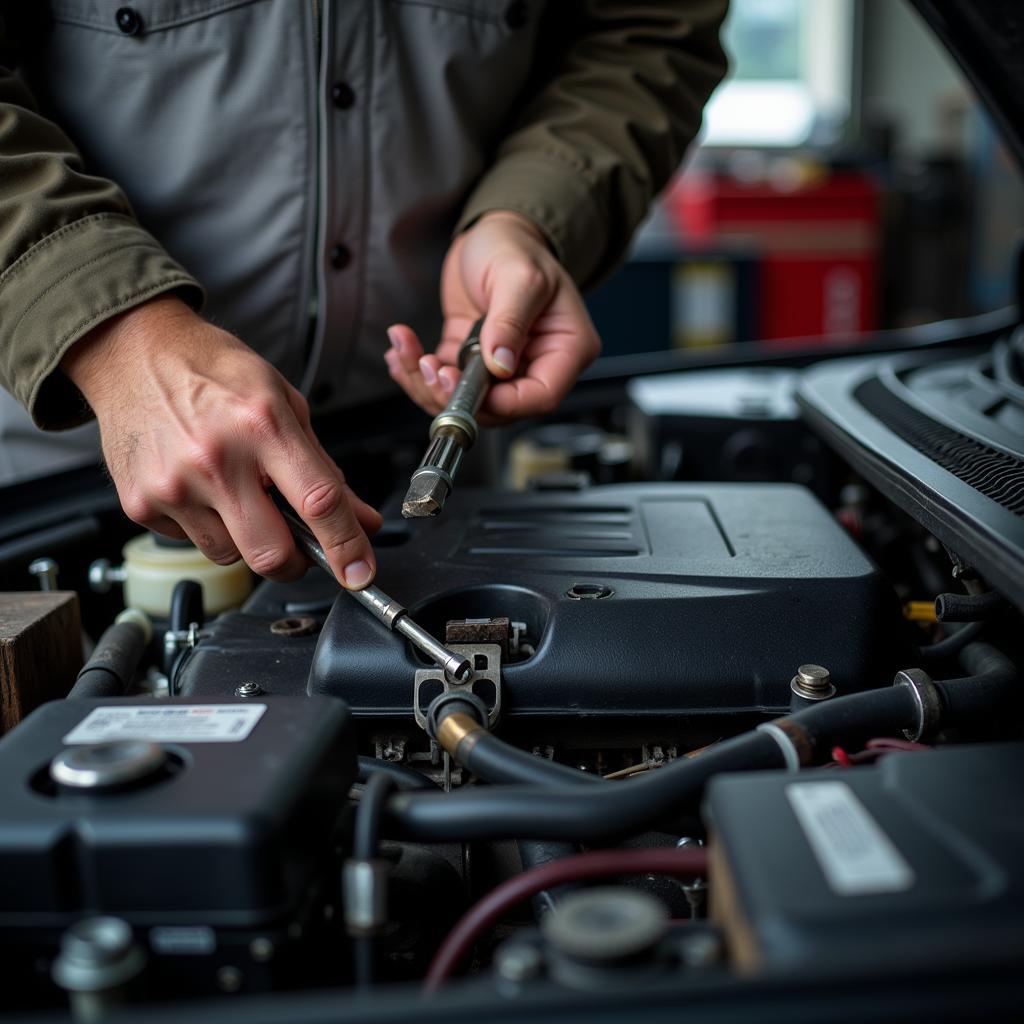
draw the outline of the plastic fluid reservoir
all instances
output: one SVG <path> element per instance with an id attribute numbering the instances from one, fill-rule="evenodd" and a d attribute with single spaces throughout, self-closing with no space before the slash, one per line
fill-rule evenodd
<path id="1" fill-rule="evenodd" d="M 193 579 L 202 586 L 205 612 L 209 615 L 240 606 L 253 588 L 253 576 L 243 560 L 225 567 L 208 560 L 195 546 L 157 541 L 153 534 L 144 534 L 131 539 L 123 549 L 125 575 L 124 594 L 126 606 L 139 608 L 152 615 L 166 617 L 169 612 L 173 588 L 181 579 Z"/>

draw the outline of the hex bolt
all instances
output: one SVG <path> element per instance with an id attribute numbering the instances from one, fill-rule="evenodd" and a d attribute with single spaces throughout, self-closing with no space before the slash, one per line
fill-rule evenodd
<path id="1" fill-rule="evenodd" d="M 241 698 L 251 698 L 260 696 L 264 692 L 262 686 L 258 683 L 250 681 L 239 685 L 235 690 L 235 696 Z"/>
<path id="2" fill-rule="evenodd" d="M 33 560 L 28 567 L 28 572 L 37 578 L 41 591 L 54 591 L 58 590 L 57 577 L 60 568 L 54 559 L 47 557 L 43 557 Z"/>
<path id="3" fill-rule="evenodd" d="M 696 919 L 702 917 L 706 899 L 707 883 L 702 879 L 695 879 L 689 882 L 681 882 L 680 884 L 688 904 L 691 918 Z M 699 838 L 686 836 L 677 840 L 676 847 L 683 849 L 687 848 L 704 847 L 704 842 Z"/>
<path id="4" fill-rule="evenodd" d="M 127 985 L 141 973 L 145 966 L 145 956 L 134 940 L 131 927 L 121 918 L 98 916 L 80 920 L 65 931 L 61 939 L 60 953 L 52 966 L 52 976 L 57 985 L 69 993 L 73 1018 L 82 1024 L 103 1020 L 122 999 Z"/>
<path id="5" fill-rule="evenodd" d="M 275 952 L 275 948 L 272 940 L 264 936 L 253 938 L 249 945 L 249 951 L 250 955 L 255 962 L 261 963 L 265 963 L 269 961 L 273 958 Z"/>
<path id="6" fill-rule="evenodd" d="M 810 664 L 804 664 L 799 667 L 791 682 L 791 691 L 798 697 L 806 701 L 820 701 L 835 696 L 836 690 L 830 679 L 830 674 L 828 670 L 820 665 Z"/>
<path id="7" fill-rule="evenodd" d="M 109 592 L 115 583 L 124 583 L 127 577 L 127 571 L 124 566 L 113 566 L 109 559 L 102 558 L 93 561 L 90 565 L 88 571 L 88 579 L 90 587 L 94 592 L 102 594 Z"/>
<path id="8" fill-rule="evenodd" d="M 242 972 L 236 967 L 227 965 L 222 967 L 217 971 L 216 978 L 216 982 L 221 991 L 228 993 L 235 993 L 241 988 L 243 979 Z"/>
<path id="9" fill-rule="evenodd" d="M 495 969 L 499 977 L 505 981 L 519 984 L 537 977 L 541 973 L 543 966 L 543 959 L 538 947 L 522 942 L 513 942 L 497 951 L 495 959 Z"/>

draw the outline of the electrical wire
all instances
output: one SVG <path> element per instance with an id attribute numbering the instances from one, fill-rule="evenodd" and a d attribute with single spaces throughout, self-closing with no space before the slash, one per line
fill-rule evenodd
<path id="1" fill-rule="evenodd" d="M 916 752 L 933 750 L 932 745 L 894 737 L 879 737 L 867 741 L 863 750 L 850 754 L 841 746 L 832 747 L 833 762 L 825 767 L 841 767 L 846 768 L 862 765 L 873 764 L 886 754 L 897 752 Z"/>
<path id="2" fill-rule="evenodd" d="M 498 885 L 472 907 L 459 921 L 438 949 L 427 973 L 423 989 L 427 995 L 436 992 L 454 972 L 483 933 L 510 910 L 540 892 L 553 887 L 581 881 L 635 874 L 658 874 L 689 879 L 707 876 L 707 851 L 700 848 L 659 848 L 638 850 L 611 850 L 581 854 L 556 861 L 515 876 Z"/>
<path id="3" fill-rule="evenodd" d="M 627 767 L 602 776 L 606 780 L 624 779 L 653 770 L 661 766 L 650 763 L 641 763 L 643 764 L 632 765 Z"/>

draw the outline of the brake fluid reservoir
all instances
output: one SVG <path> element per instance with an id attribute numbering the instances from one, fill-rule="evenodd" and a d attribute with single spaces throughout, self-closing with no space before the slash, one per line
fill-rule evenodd
<path id="1" fill-rule="evenodd" d="M 173 587 L 184 578 L 198 581 L 202 587 L 205 612 L 210 615 L 240 606 L 252 590 L 253 581 L 251 572 L 242 560 L 225 567 L 208 560 L 196 547 L 158 543 L 153 534 L 144 534 L 131 539 L 123 549 L 125 577 L 124 596 L 126 606 L 140 608 L 149 614 L 164 617 L 168 616 Z"/>

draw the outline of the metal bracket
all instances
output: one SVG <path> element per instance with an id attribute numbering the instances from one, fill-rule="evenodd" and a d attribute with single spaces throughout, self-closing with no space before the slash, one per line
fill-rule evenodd
<path id="1" fill-rule="evenodd" d="M 502 652 L 499 644 L 448 644 L 450 650 L 467 658 L 473 668 L 472 674 L 464 683 L 454 680 L 438 667 L 416 669 L 414 685 L 414 715 L 416 723 L 426 731 L 426 708 L 421 700 L 421 690 L 425 684 L 440 684 L 440 689 L 424 701 L 428 705 L 439 693 L 460 692 L 474 693 L 488 705 L 488 725 L 493 728 L 500 717 L 502 698 L 501 670 Z M 480 683 L 489 683 L 491 687 L 482 687 Z M 493 686 L 493 695 L 489 690 Z"/>

